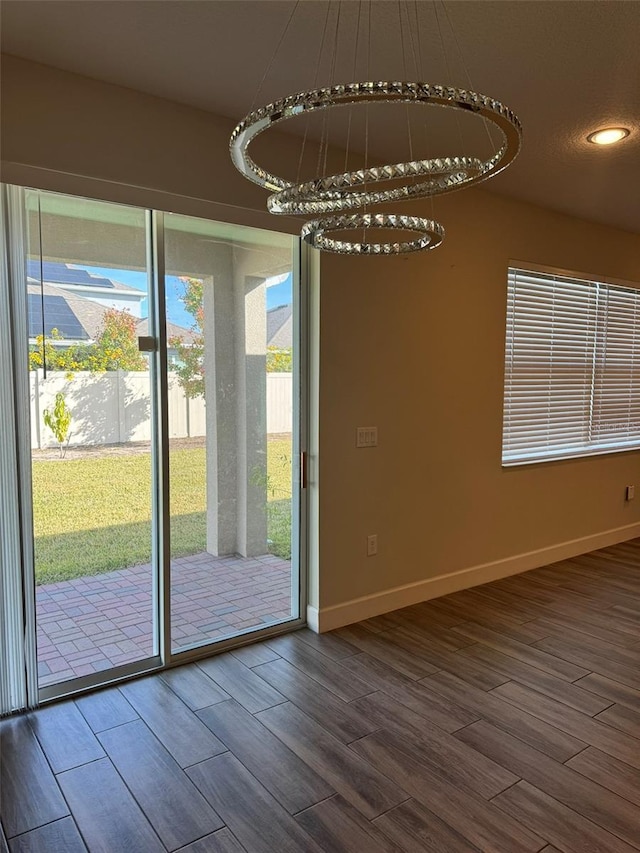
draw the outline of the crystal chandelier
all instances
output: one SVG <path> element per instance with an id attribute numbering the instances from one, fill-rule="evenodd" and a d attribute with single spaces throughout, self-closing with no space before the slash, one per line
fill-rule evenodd
<path id="1" fill-rule="evenodd" d="M 519 153 L 522 135 L 520 122 L 513 112 L 501 102 L 471 90 L 422 82 L 368 80 L 327 86 L 293 94 L 250 112 L 234 129 L 230 142 L 231 159 L 238 170 L 248 179 L 270 191 L 266 206 L 272 214 L 316 216 L 302 227 L 302 239 L 316 248 L 344 254 L 391 255 L 436 248 L 444 238 L 444 228 L 433 219 L 395 214 L 367 212 L 368 208 L 392 201 L 430 198 L 474 185 L 495 175 L 507 167 Z M 320 175 L 303 182 L 290 181 L 271 173 L 256 163 L 249 154 L 249 146 L 256 137 L 274 125 L 304 115 L 336 108 L 381 103 L 435 105 L 451 112 L 473 114 L 497 129 L 501 140 L 488 158 L 457 156 L 418 159 L 376 166 L 365 165 L 358 169 L 327 175 Z M 367 238 L 370 228 L 410 233 L 414 238 L 377 243 Z M 337 239 L 326 235 L 362 229 L 362 239 Z M 409 149 L 412 153 L 411 129 L 408 124 Z M 400 10 L 400 35 L 404 36 L 402 14 Z M 417 4 L 414 0 L 416 25 L 418 21 Z M 336 42 L 340 17 L 338 11 Z M 371 24 L 371 11 L 369 7 L 369 28 Z"/>

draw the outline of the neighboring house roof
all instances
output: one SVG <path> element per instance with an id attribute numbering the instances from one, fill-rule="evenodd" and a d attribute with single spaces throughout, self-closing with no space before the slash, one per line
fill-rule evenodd
<path id="1" fill-rule="evenodd" d="M 193 344 L 196 338 L 196 334 L 189 329 L 168 321 L 166 323 L 166 334 L 168 342 L 172 338 L 176 337 L 181 338 L 182 342 L 187 345 Z M 149 324 L 147 317 L 138 321 L 137 326 L 138 335 L 143 336 L 148 335 Z"/>
<path id="2" fill-rule="evenodd" d="M 29 331 L 29 338 L 33 339 L 44 332 L 45 336 L 50 336 L 55 327 L 66 341 L 92 342 L 98 337 L 104 321 L 105 314 L 111 309 L 91 299 L 71 293 L 65 289 L 49 284 L 40 285 L 40 282 L 29 278 L 27 284 L 27 292 Z M 193 343 L 194 333 L 190 330 L 168 321 L 167 326 L 167 337 L 181 337 L 186 344 Z M 137 333 L 142 336 L 148 334 L 148 319 L 137 320 Z M 43 325 L 42 308 L 44 304 L 44 330 Z"/>
<path id="3" fill-rule="evenodd" d="M 292 347 L 293 335 L 292 330 L 293 324 L 292 309 L 292 305 L 288 304 L 272 308 L 267 311 L 267 346 L 271 346 L 280 349 L 286 349 Z"/>
<path id="4" fill-rule="evenodd" d="M 76 287 L 80 290 L 88 288 L 101 288 L 107 291 L 127 291 L 132 293 L 139 294 L 141 300 L 147 297 L 143 291 L 129 285 L 108 278 L 93 274 L 85 269 L 65 263 L 46 261 L 41 264 L 38 260 L 29 259 L 27 263 L 27 274 L 30 279 L 40 282 L 42 276 L 43 282 L 64 287 Z"/>
<path id="5" fill-rule="evenodd" d="M 74 284 L 81 291 L 84 286 L 116 289 L 131 290 L 145 298 L 144 293 L 126 285 L 93 275 L 84 270 L 59 263 L 45 262 L 43 268 L 45 283 L 40 285 L 40 264 L 29 259 L 27 289 L 28 299 L 29 337 L 32 339 L 43 333 L 49 337 L 55 327 L 67 341 L 94 341 L 99 334 L 107 308 L 90 297 L 71 292 Z M 286 304 L 267 310 L 267 345 L 281 349 L 292 347 L 293 329 L 292 304 Z M 194 343 L 196 335 L 192 330 L 167 321 L 167 340 L 179 336 L 187 346 Z M 141 336 L 148 335 L 149 324 L 146 318 L 137 320 L 137 333 Z M 44 330 L 42 313 L 44 302 Z M 58 280 L 59 284 L 52 284 L 53 280 Z"/>
<path id="6" fill-rule="evenodd" d="M 96 339 L 98 333 L 107 309 L 102 305 L 89 299 L 72 294 L 67 291 L 49 284 L 42 285 L 29 277 L 27 284 L 28 317 L 29 323 L 29 337 L 34 338 L 42 334 L 49 337 L 55 327 L 65 339 L 87 341 Z M 44 327 L 42 312 L 44 304 Z"/>

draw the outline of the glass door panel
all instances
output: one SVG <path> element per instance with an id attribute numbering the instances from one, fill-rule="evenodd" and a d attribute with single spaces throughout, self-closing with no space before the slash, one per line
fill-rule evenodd
<path id="1" fill-rule="evenodd" d="M 294 390 L 297 354 L 296 289 L 294 270 L 296 240 L 286 235 L 169 214 L 164 219 L 170 469 L 171 596 L 172 650 L 177 652 L 298 618 L 298 469 L 297 404 Z"/>
<path id="2" fill-rule="evenodd" d="M 39 687 L 47 687 L 156 656 L 152 514 L 152 394 L 148 357 L 138 350 L 138 335 L 147 333 L 149 296 L 146 255 L 147 240 L 145 210 L 36 191 L 27 191 L 28 242 L 27 291 L 36 592 Z"/>

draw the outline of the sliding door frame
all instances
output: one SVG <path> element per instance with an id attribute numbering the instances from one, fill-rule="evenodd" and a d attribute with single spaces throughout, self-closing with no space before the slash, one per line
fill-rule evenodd
<path id="1" fill-rule="evenodd" d="M 162 666 L 166 666 L 171 656 L 171 612 L 170 589 L 171 565 L 170 530 L 170 464 L 169 447 L 168 382 L 165 281 L 164 226 L 164 212 L 147 210 L 147 270 L 149 277 L 150 311 L 151 324 L 149 331 L 155 341 L 154 350 L 150 355 L 151 380 L 153 389 L 152 398 L 152 525 L 153 533 L 152 564 L 154 568 L 154 640 L 157 644 Z"/>
<path id="2" fill-rule="evenodd" d="M 26 295 L 24 281 L 27 235 L 23 188 L 4 184 L 0 189 L 0 226 L 6 253 L 1 259 L 2 297 L 5 302 L 2 311 L 2 337 L 3 367 L 1 400 L 5 422 L 2 437 L 3 500 L 9 505 L 3 519 L 2 530 L 4 540 L 0 546 L 0 616 L 4 624 L 0 626 L 0 639 L 5 647 L 2 656 L 3 680 L 0 704 L 0 713 L 12 713 L 18 704 L 30 709 L 38 704 L 33 521 L 30 454 L 30 420 L 27 342 L 21 322 L 26 313 Z"/>
<path id="3" fill-rule="evenodd" d="M 309 285 L 306 274 L 308 251 L 298 238 L 294 245 L 292 260 L 294 358 L 293 362 L 292 515 L 292 613 L 296 608 L 298 615 L 257 630 L 251 628 L 232 636 L 175 652 L 171 651 L 171 578 L 168 381 L 165 285 L 164 212 L 143 207 L 145 211 L 147 255 L 147 273 L 149 277 L 149 362 L 152 391 L 152 538 L 154 654 L 140 660 L 58 683 L 38 688 L 37 681 L 30 686 L 28 700 L 30 707 L 116 684 L 141 675 L 157 672 L 294 630 L 306 624 L 308 522 L 306 476 L 307 471 L 309 380 L 308 337 Z M 25 487 L 21 506 L 23 531 L 27 545 L 24 568 L 31 573 L 32 655 L 36 656 L 35 587 L 33 580 L 33 542 L 30 429 L 23 427 L 29 424 L 29 394 L 26 369 L 23 376 L 15 378 L 15 390 L 21 428 L 18 467 Z M 16 198 L 25 196 L 23 188 L 8 186 Z M 19 341 L 18 330 L 21 318 L 17 318 L 14 330 L 15 340 Z M 26 316 L 26 301 L 23 296 L 22 312 Z M 43 190 L 65 194 L 63 190 Z"/>
<path id="4" fill-rule="evenodd" d="M 292 261 L 293 325 L 293 407 L 292 418 L 294 427 L 292 464 L 293 468 L 292 485 L 292 557 L 296 555 L 296 575 L 291 578 L 298 584 L 292 583 L 292 604 L 296 606 L 298 616 L 257 630 L 251 628 L 228 638 L 213 640 L 182 651 L 167 652 L 165 669 L 194 661 L 298 629 L 306 626 L 308 546 L 308 516 L 306 479 L 309 423 L 309 376 L 308 337 L 310 301 L 306 259 L 309 249 L 299 238 L 294 245 Z M 159 318 L 162 329 L 163 318 Z M 165 372 L 165 394 L 167 393 Z M 165 534 L 168 542 L 169 530 Z M 167 465 L 168 461 L 168 444 L 167 440 Z"/>

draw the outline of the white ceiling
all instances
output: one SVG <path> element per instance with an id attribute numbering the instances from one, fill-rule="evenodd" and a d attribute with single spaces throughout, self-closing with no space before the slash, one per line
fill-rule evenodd
<path id="1" fill-rule="evenodd" d="M 467 72 L 475 89 L 503 101 L 517 113 L 525 129 L 524 148 L 513 166 L 485 186 L 492 191 L 633 232 L 640 232 L 640 5 L 636 0 L 460 0 L 435 6 L 428 0 L 402 0 L 406 70 L 403 65 L 397 2 L 345 0 L 331 2 L 322 62 L 317 60 L 329 6 L 321 0 L 223 0 L 31 0 L 4 0 L 2 7 L 2 51 L 238 119 L 255 105 L 314 85 L 353 78 L 358 16 L 360 21 L 355 77 L 384 79 L 416 76 L 414 56 L 421 52 L 420 74 L 429 81 L 468 86 Z M 397 147 L 399 139 L 406 146 L 406 115 L 381 118 L 371 111 L 369 152 L 398 161 L 408 155 Z M 628 126 L 633 131 L 630 138 L 616 147 L 598 148 L 585 142 L 587 132 L 611 124 Z M 462 144 L 473 153 L 482 140 L 462 122 Z M 453 123 L 451 148 L 438 153 L 461 154 L 460 136 Z M 338 143 L 347 123 L 332 119 L 331 139 Z M 413 120 L 414 148 L 420 150 L 418 124 Z M 421 38 L 409 36 L 408 17 L 416 34 L 416 15 Z M 278 43 L 293 9 L 295 13 L 277 52 Z M 362 122 L 352 127 L 352 140 L 358 137 Z M 261 88 L 260 82 L 274 57 Z"/>

